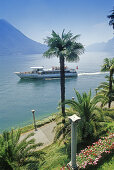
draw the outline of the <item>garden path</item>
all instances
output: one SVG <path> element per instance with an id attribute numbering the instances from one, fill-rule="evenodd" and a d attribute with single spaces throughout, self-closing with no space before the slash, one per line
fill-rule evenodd
<path id="1" fill-rule="evenodd" d="M 26 133 L 22 134 L 20 140 L 22 140 L 29 134 L 33 132 L 34 132 L 34 136 L 30 137 L 29 139 L 35 138 L 35 143 L 39 143 L 39 142 L 43 143 L 43 146 L 38 147 L 38 149 L 41 149 L 53 143 L 55 133 L 54 130 L 55 125 L 56 127 L 56 122 L 52 121 L 54 122 L 52 122 L 40 127 L 41 128 L 37 128 L 37 131 L 33 130 L 30 131 Z"/>

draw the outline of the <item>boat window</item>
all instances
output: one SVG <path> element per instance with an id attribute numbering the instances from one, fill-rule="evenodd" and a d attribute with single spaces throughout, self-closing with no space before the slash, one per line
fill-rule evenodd
<path id="1" fill-rule="evenodd" d="M 70 73 L 69 69 L 68 71 L 65 71 L 65 73 Z"/>

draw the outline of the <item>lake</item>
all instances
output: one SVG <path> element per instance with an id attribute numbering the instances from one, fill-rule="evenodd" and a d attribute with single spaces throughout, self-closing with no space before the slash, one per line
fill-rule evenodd
<path id="1" fill-rule="evenodd" d="M 48 116 L 53 113 L 58 111 L 57 109 L 60 98 L 60 79 L 48 80 L 20 80 L 18 76 L 14 74 L 14 72 L 21 71 L 29 71 L 31 66 L 44 66 L 47 68 L 54 66 L 59 66 L 59 60 L 56 58 L 48 59 L 44 58 L 40 53 L 36 55 L 30 55 L 22 56 L 24 55 L 10 56 L 0 56 L 0 131 L 14 127 L 18 127 L 26 125 L 32 122 L 32 115 L 31 110 L 34 109 L 36 110 L 35 114 L 37 119 L 41 119 Z M 74 92 L 74 88 L 78 90 L 81 93 L 85 91 L 88 92 L 91 88 L 93 96 L 95 93 L 95 88 L 101 83 L 99 82 L 105 81 L 105 77 L 106 73 L 100 74 L 100 68 L 103 63 L 104 58 L 109 57 L 109 54 L 103 53 L 86 53 L 80 57 L 80 61 L 77 63 L 66 63 L 67 66 L 71 68 L 76 68 L 78 65 L 78 72 L 79 76 L 76 78 L 70 78 L 66 79 L 66 99 L 71 99 L 73 95 L 75 98 Z"/>

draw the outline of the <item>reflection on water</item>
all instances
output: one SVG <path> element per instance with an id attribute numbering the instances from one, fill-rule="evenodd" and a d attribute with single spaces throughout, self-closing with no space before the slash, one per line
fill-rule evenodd
<path id="1" fill-rule="evenodd" d="M 50 85 L 51 84 L 55 85 L 53 84 L 57 83 L 55 84 L 59 83 L 60 85 L 60 78 L 48 78 L 44 79 L 20 79 L 17 83 L 17 84 L 22 85 L 34 84 L 36 86 L 41 86 L 45 84 Z M 73 77 L 71 78 L 65 78 L 65 83 L 70 82 L 72 82 L 77 80 L 77 77 Z"/>

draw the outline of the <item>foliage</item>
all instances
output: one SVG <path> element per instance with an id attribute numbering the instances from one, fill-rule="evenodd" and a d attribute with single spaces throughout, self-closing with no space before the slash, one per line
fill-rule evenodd
<path id="1" fill-rule="evenodd" d="M 91 90 L 88 94 L 84 93 L 83 92 L 82 96 L 75 90 L 77 101 L 73 100 L 67 100 L 66 99 L 65 104 L 67 104 L 71 107 L 67 108 L 66 107 L 66 111 L 65 124 L 63 124 L 61 120 L 63 118 L 61 113 L 59 113 L 56 119 L 57 125 L 55 128 L 55 141 L 59 140 L 60 145 L 62 141 L 65 144 L 66 148 L 67 155 L 70 157 L 71 147 L 71 124 L 70 124 L 68 116 L 75 114 L 81 117 L 81 121 L 78 124 L 78 134 L 77 138 L 78 150 L 79 151 L 81 147 L 83 148 L 89 144 L 90 144 L 101 135 L 105 133 L 107 129 L 106 121 L 104 117 L 106 115 L 101 112 L 104 111 L 96 106 L 99 101 L 99 97 L 97 97 L 91 98 Z M 65 131 L 63 131 L 64 129 L 65 127 Z M 109 116 L 106 117 L 109 118 Z M 86 144 L 85 142 L 86 140 Z M 110 119 L 111 121 L 111 118 Z"/>
<path id="2" fill-rule="evenodd" d="M 105 108 L 104 110 L 103 108 L 103 112 L 104 118 L 106 122 L 113 122 L 114 120 L 114 108 L 110 109 Z"/>
<path id="3" fill-rule="evenodd" d="M 101 68 L 101 71 L 109 71 L 110 72 L 109 81 L 109 89 L 106 97 L 104 98 L 108 98 L 108 107 L 110 108 L 113 97 L 112 96 L 114 92 L 113 89 L 113 81 L 114 67 L 114 58 L 110 59 L 106 58 L 105 57 L 104 62 Z"/>
<path id="4" fill-rule="evenodd" d="M 68 159 L 65 146 L 62 142 L 60 146 L 58 143 L 59 142 L 56 142 L 51 145 L 43 149 L 43 152 L 47 153 L 45 154 L 45 158 L 40 165 L 39 169 L 44 170 L 59 170 L 61 166 L 66 165 L 68 161 L 69 163 L 70 159 Z"/>
<path id="5" fill-rule="evenodd" d="M 111 71 L 109 70 L 113 69 L 114 62 L 114 58 L 110 59 L 111 58 L 105 58 L 104 61 L 103 65 L 101 67 L 101 71 Z"/>
<path id="6" fill-rule="evenodd" d="M 82 44 L 77 42 L 77 37 L 78 39 L 79 35 L 73 36 L 73 35 L 70 31 L 67 33 L 66 34 L 64 29 L 61 35 L 61 36 L 54 31 L 52 29 L 52 32 L 51 37 L 47 37 L 45 41 L 47 44 L 49 48 L 44 54 L 44 56 L 48 58 L 53 57 L 55 56 L 59 58 L 60 66 L 61 84 L 61 102 L 64 103 L 65 99 L 65 76 L 64 65 L 65 60 L 69 62 L 75 62 L 79 60 L 79 55 L 83 53 L 84 52 L 84 48 Z M 65 106 L 64 104 L 61 106 L 62 110 L 63 117 L 65 117 Z M 63 119 L 63 123 L 65 123 L 65 119 Z"/>
<path id="7" fill-rule="evenodd" d="M 12 130 L 11 132 L 6 131 L 5 130 L 1 136 L 0 134 L 0 169 L 5 170 L 10 170 L 21 167 L 25 165 L 27 165 L 29 166 L 37 163 L 38 165 L 38 160 L 42 158 L 43 152 L 39 151 L 35 151 L 35 150 L 37 147 L 42 145 L 41 143 L 35 144 L 35 140 L 32 138 L 33 139 L 28 139 L 34 135 L 34 133 L 32 133 L 28 135 L 22 140 L 20 140 L 21 132 L 20 130 L 16 131 Z"/>
<path id="8" fill-rule="evenodd" d="M 103 168 L 106 167 L 107 167 L 107 160 L 108 160 L 108 166 L 109 164 L 108 169 L 110 169 L 111 170 L 112 164 L 110 166 L 109 161 L 110 160 L 107 159 L 107 155 L 108 153 L 108 158 L 111 158 L 110 162 L 112 163 L 113 158 L 112 158 L 113 154 L 114 148 L 114 133 L 110 132 L 107 132 L 107 136 L 103 137 L 96 142 L 95 142 L 90 146 L 88 146 L 78 154 L 76 156 L 76 162 L 78 166 L 78 169 L 86 169 L 91 170 L 91 169 L 95 170 L 98 169 L 98 170 Z M 70 170 L 70 168 L 67 164 L 67 166 L 64 166 L 60 169 L 63 170 L 68 170 L 68 169 Z"/>
<path id="9" fill-rule="evenodd" d="M 99 161 L 102 157 L 103 156 L 105 155 L 103 154 L 108 154 L 113 151 L 114 147 L 114 133 L 109 133 L 108 131 L 108 135 L 107 137 L 103 137 L 96 142 L 95 143 L 94 142 L 92 146 L 88 146 L 77 155 L 77 162 L 79 166 L 80 170 L 82 168 L 84 169 L 88 167 L 86 166 L 93 165 L 97 165 Z"/>
<path id="10" fill-rule="evenodd" d="M 111 10 L 112 13 L 111 14 L 107 16 L 110 20 L 109 23 L 109 25 L 113 26 L 113 30 L 114 28 L 114 7 L 112 11 Z"/>
<path id="11" fill-rule="evenodd" d="M 114 84 L 112 84 L 112 89 L 113 90 L 109 91 L 109 83 L 107 82 L 103 82 L 98 86 L 97 91 L 98 91 L 97 96 L 98 96 L 102 99 L 100 100 L 102 108 L 104 106 L 108 103 L 109 103 L 109 97 L 112 103 L 113 100 L 114 102 Z"/>
<path id="12" fill-rule="evenodd" d="M 102 110 L 96 106 L 100 99 L 97 97 L 91 98 L 91 89 L 87 95 L 85 92 L 81 96 L 78 91 L 75 90 L 75 94 L 76 94 L 77 101 L 73 100 L 66 100 L 65 103 L 66 104 L 70 106 L 75 114 L 80 117 L 81 117 L 81 121 L 78 123 L 79 127 L 79 133 L 82 139 L 82 141 L 86 140 L 86 142 L 87 142 L 89 138 L 89 143 L 91 138 L 92 141 L 98 134 L 104 122 L 103 113 L 102 115 Z"/>
<path id="13" fill-rule="evenodd" d="M 49 49 L 44 53 L 44 56 L 48 57 L 48 58 L 56 56 L 56 57 L 61 58 L 59 57 L 64 56 L 69 63 L 69 61 L 71 62 L 79 60 L 79 55 L 83 53 L 84 49 L 83 45 L 80 43 L 76 43 L 77 39 L 80 35 L 73 36 L 73 35 L 70 31 L 67 33 L 66 34 L 64 29 L 61 36 L 58 36 L 60 35 L 56 33 L 56 32 L 52 30 L 52 37 L 47 37 L 47 39 L 45 39 L 45 41 L 48 45 Z"/>
<path id="14" fill-rule="evenodd" d="M 71 159 L 72 158 L 68 157 L 68 155 L 66 151 L 66 146 L 63 142 L 59 143 L 57 142 L 59 141 L 55 142 L 51 145 L 44 148 L 42 151 L 45 152 L 45 159 L 40 162 L 40 166 L 39 169 L 44 170 L 48 169 L 51 170 L 60 170 L 61 167 L 66 167 L 64 166 L 68 164 L 66 163 L 69 163 Z M 111 123 L 107 123 L 108 130 L 111 129 L 113 133 L 114 130 L 111 128 L 114 128 L 113 124 L 114 126 L 114 124 L 110 122 Z M 99 165 L 102 167 L 103 166 L 104 168 L 104 163 L 102 166 L 101 161 Z M 105 165 L 107 162 L 107 157 L 105 160 Z M 110 163 L 108 163 L 110 167 L 111 167 Z M 85 143 L 87 142 L 85 141 L 84 141 Z M 99 170 L 99 168 L 97 169 Z M 82 150 L 82 147 L 81 148 Z M 108 156 L 109 158 L 109 155 Z M 104 160 L 104 157 L 103 158 Z"/>
<path id="15" fill-rule="evenodd" d="M 54 127 L 55 134 L 54 141 L 55 141 L 59 140 L 59 143 L 64 142 L 65 144 L 67 139 L 70 135 L 71 131 L 71 129 L 69 121 L 68 116 L 72 115 L 67 113 L 69 112 L 66 111 L 65 122 L 64 124 L 62 120 L 65 118 L 63 117 L 61 112 L 57 115 L 55 121 L 56 119 L 56 124 L 57 124 L 55 128 Z"/>

